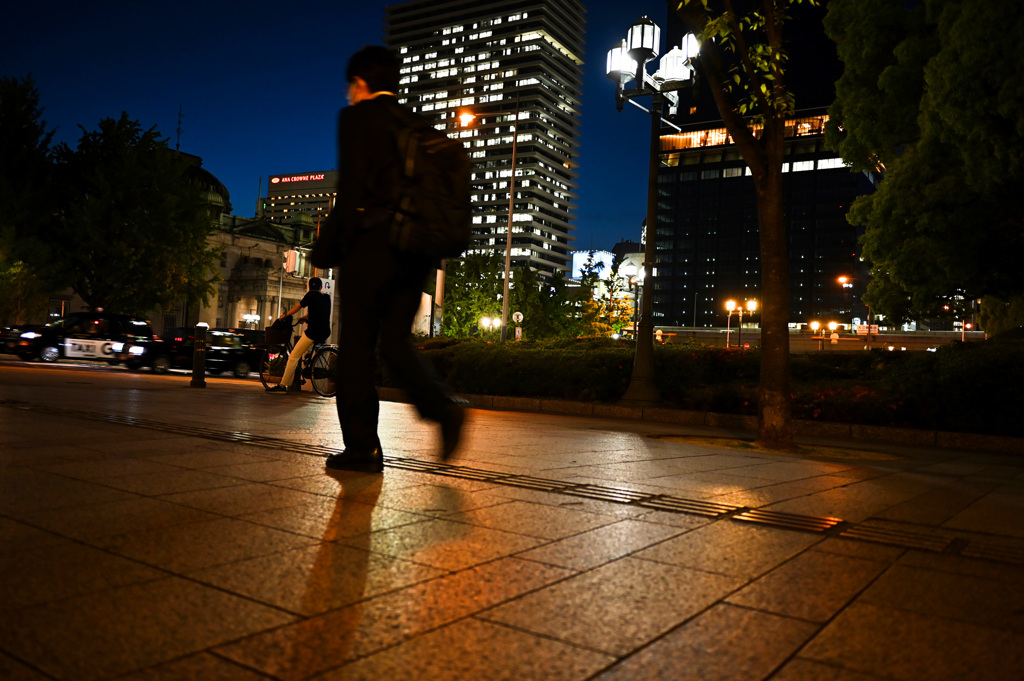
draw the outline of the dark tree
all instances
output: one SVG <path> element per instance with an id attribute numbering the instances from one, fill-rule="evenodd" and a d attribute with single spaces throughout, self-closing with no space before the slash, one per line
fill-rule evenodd
<path id="1" fill-rule="evenodd" d="M 211 211 L 200 185 L 190 172 L 190 163 L 161 140 L 155 127 L 145 131 L 124 112 L 119 119 L 104 118 L 95 132 L 84 131 L 75 150 L 62 143 L 55 151 L 57 179 L 54 188 L 59 191 L 61 210 L 52 232 L 46 236 L 52 241 L 51 261 L 73 289 L 91 308 L 145 314 L 159 306 L 169 306 L 177 301 L 206 302 L 212 290 L 218 255 L 207 243 L 214 226 Z"/>
<path id="2" fill-rule="evenodd" d="M 442 336 L 464 338 L 473 335 L 479 327 L 480 320 L 484 317 L 493 317 L 502 313 L 500 299 L 503 289 L 502 275 L 504 266 L 503 256 L 494 252 L 469 254 L 461 258 L 447 260 L 446 270 L 444 306 L 442 321 Z"/>
<path id="3" fill-rule="evenodd" d="M 0 77 L 0 318 L 9 319 L 14 323 L 23 323 L 27 314 L 44 303 L 53 286 L 29 263 L 42 261 L 47 251 L 38 240 L 30 238 L 47 230 L 55 208 L 50 189 L 51 164 L 49 160 L 49 146 L 54 133 L 46 130 L 46 123 L 41 120 L 43 111 L 39 104 L 39 93 L 31 77 L 21 79 Z"/>
<path id="4" fill-rule="evenodd" d="M 1019 52 L 1024 36 L 1024 18 L 1017 3 L 986 0 L 923 0 L 916 2 L 892 2 L 888 0 L 831 0 L 826 21 L 827 32 L 836 43 L 846 71 L 839 82 L 827 132 L 830 144 L 857 170 L 871 171 L 881 178 L 876 193 L 856 199 L 849 216 L 851 223 L 864 226 L 863 253 L 873 271 L 864 301 L 894 321 L 937 316 L 969 300 L 990 296 L 990 304 L 1020 296 L 1024 290 L 1019 260 L 1024 242 L 1020 189 L 1024 181 L 1024 65 Z"/>

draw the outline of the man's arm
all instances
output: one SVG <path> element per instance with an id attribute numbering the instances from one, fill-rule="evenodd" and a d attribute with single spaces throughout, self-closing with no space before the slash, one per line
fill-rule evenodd
<path id="1" fill-rule="evenodd" d="M 286 312 L 281 315 L 278 319 L 283 319 L 288 316 L 296 314 L 302 308 L 301 303 L 298 303 L 293 306 L 293 308 Z"/>

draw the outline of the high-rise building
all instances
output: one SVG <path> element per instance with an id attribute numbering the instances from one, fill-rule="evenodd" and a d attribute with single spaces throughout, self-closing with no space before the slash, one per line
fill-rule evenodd
<path id="1" fill-rule="evenodd" d="M 727 325 L 726 301 L 758 299 L 761 282 L 758 217 L 754 185 L 742 156 L 728 135 L 707 84 L 698 84 L 695 92 L 683 96 L 676 123 L 681 131 L 665 131 L 661 138 L 661 161 L 658 180 L 658 219 L 654 235 L 656 250 L 656 274 L 652 304 L 656 326 L 718 327 Z M 866 324 L 868 310 L 859 300 L 867 284 L 868 267 L 860 258 L 857 229 L 848 223 L 845 215 L 855 197 L 873 190 L 869 177 L 851 172 L 825 144 L 824 125 L 841 69 L 834 45 L 826 36 L 820 20 L 823 12 L 811 8 L 794 13 L 793 22 L 785 24 L 790 58 L 786 82 L 796 97 L 797 111 L 786 127 L 783 187 L 790 267 L 790 323 L 799 324 L 834 321 L 845 326 L 857 319 Z M 678 44 L 684 32 L 679 20 L 669 13 L 670 44 Z"/>
<path id="2" fill-rule="evenodd" d="M 465 141 L 472 161 L 473 237 L 469 252 L 505 252 L 508 226 L 512 223 L 512 264 L 528 263 L 543 274 L 570 273 L 577 149 L 582 73 L 584 7 L 579 0 L 413 0 L 386 8 L 386 44 L 397 52 L 402 60 L 400 100 L 415 111 L 436 120 L 436 128 Z"/>
<path id="3" fill-rule="evenodd" d="M 655 239 L 657 270 L 653 307 L 656 325 L 708 327 L 726 326 L 726 300 L 760 299 L 761 277 L 757 202 L 752 177 L 724 127 L 684 126 L 683 132 L 661 136 L 662 166 L 659 175 L 659 216 Z M 858 302 L 866 284 L 868 267 L 859 259 L 858 231 L 844 217 L 853 199 L 872 188 L 865 176 L 851 173 L 838 155 L 824 147 L 825 109 L 798 112 L 786 129 L 783 189 L 790 267 L 790 322 L 801 324 L 834 321 L 846 326 L 856 317 L 866 323 L 866 308 Z"/>
<path id="4" fill-rule="evenodd" d="M 336 199 L 337 178 L 338 174 L 335 170 L 279 175 L 269 175 L 266 196 L 260 198 L 259 216 L 277 224 L 291 224 L 299 214 L 308 216 L 315 225 L 324 219 L 333 207 Z"/>

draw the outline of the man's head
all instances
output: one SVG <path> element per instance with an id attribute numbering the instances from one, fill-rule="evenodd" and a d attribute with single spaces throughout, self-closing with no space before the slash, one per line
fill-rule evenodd
<path id="1" fill-rule="evenodd" d="M 349 102 L 355 104 L 378 92 L 396 93 L 399 87 L 399 74 L 400 62 L 393 52 L 384 46 L 368 45 L 353 54 L 348 63 L 346 71 L 346 78 L 349 88 Z"/>
<path id="2" fill-rule="evenodd" d="M 308 290 L 316 292 L 321 291 L 322 287 L 322 280 L 317 277 L 311 277 L 308 282 Z"/>

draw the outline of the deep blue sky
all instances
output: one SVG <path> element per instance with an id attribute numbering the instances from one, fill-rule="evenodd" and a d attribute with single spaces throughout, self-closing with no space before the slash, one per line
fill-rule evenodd
<path id="1" fill-rule="evenodd" d="M 75 145 L 81 134 L 78 125 L 94 131 L 101 119 L 127 113 L 145 128 L 154 127 L 175 145 L 179 106 L 182 111 L 180 149 L 203 158 L 204 166 L 228 187 L 235 215 L 253 216 L 261 182 L 265 191 L 268 175 L 331 169 L 335 167 L 335 116 L 345 101 L 343 70 L 349 55 L 364 44 L 382 41 L 385 4 L 379 0 L 307 0 L 303 2 L 149 2 L 105 1 L 97 2 L 17 3 L 6 9 L 0 36 L 0 77 L 21 77 L 31 73 L 37 84 L 48 129 L 58 128 L 55 140 Z M 574 249 L 610 249 L 619 239 L 639 240 L 646 200 L 649 117 L 631 105 L 616 112 L 613 83 L 604 76 L 605 52 L 622 38 L 631 23 L 646 13 L 666 31 L 667 4 L 662 0 L 613 1 L 591 0 L 587 5 L 585 81 L 581 122 L 579 193 Z"/>

